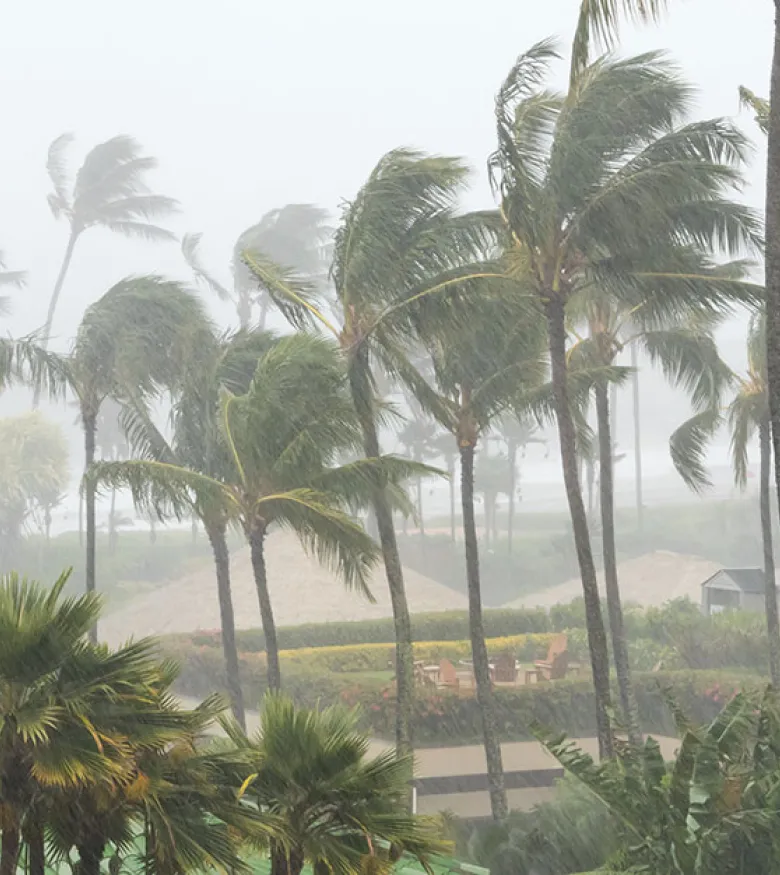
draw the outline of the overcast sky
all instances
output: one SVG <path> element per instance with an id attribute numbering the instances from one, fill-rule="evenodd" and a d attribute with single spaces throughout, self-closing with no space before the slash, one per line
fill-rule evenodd
<path id="1" fill-rule="evenodd" d="M 71 158 L 76 168 L 89 147 L 118 133 L 133 134 L 161 164 L 152 181 L 157 192 L 176 197 L 183 205 L 174 230 L 204 232 L 204 261 L 224 278 L 235 237 L 268 210 L 290 202 L 317 202 L 335 211 L 342 200 L 352 196 L 382 153 L 401 144 L 466 157 L 476 170 L 468 206 L 491 203 L 483 166 L 493 143 L 492 97 L 515 56 L 540 39 L 556 33 L 567 49 L 580 0 L 395 0 L 387 5 L 357 0 L 290 0 L 273 4 L 259 0 L 137 0 L 121 4 L 104 0 L 10 0 L 3 5 L 0 50 L 4 136 L 0 137 L 0 244 L 10 268 L 30 271 L 30 286 L 16 297 L 15 311 L 5 328 L 19 334 L 41 326 L 66 239 L 66 228 L 48 213 L 45 162 L 48 142 L 66 130 L 78 136 Z M 623 54 L 665 47 L 701 89 L 699 116 L 735 115 L 739 83 L 766 94 L 772 33 L 770 0 L 679 0 L 662 26 L 624 34 Z M 91 230 L 79 243 L 54 326 L 57 348 L 65 348 L 85 306 L 126 274 L 156 272 L 188 278 L 176 245 L 154 246 Z M 763 153 L 757 153 L 748 200 L 761 204 Z M 3 395 L 4 413 L 27 405 L 17 392 Z M 741 327 L 723 332 L 741 349 Z M 756 134 L 749 115 L 742 116 L 746 129 Z M 557 84 L 564 85 L 566 70 L 562 63 Z M 232 318 L 228 308 L 217 315 Z"/>
<path id="2" fill-rule="evenodd" d="M 235 236 L 269 209 L 292 201 L 312 201 L 334 209 L 353 194 L 382 152 L 401 144 L 467 157 L 477 170 L 471 203 L 489 202 L 483 164 L 492 144 L 492 95 L 516 55 L 544 36 L 558 34 L 567 46 L 580 0 L 395 0 L 387 5 L 357 0 L 290 0 L 273 4 L 259 0 L 135 0 L 127 5 L 94 0 L 29 0 L 4 4 L 0 48 L 4 136 L 0 138 L 0 244 L 11 267 L 30 270 L 30 287 L 19 297 L 11 328 L 17 332 L 41 325 L 67 231 L 47 211 L 45 160 L 48 143 L 63 131 L 75 132 L 74 166 L 90 146 L 117 133 L 133 134 L 161 163 L 153 181 L 157 190 L 181 200 L 183 213 L 176 221 L 177 231 L 201 231 L 212 269 L 225 269 Z M 701 115 L 734 114 L 737 109 L 736 88 L 741 82 L 764 94 L 767 89 L 771 36 L 771 2 L 761 0 L 707 0 L 680 0 L 662 27 L 626 34 L 623 52 L 666 47 L 701 88 Z M 76 325 L 82 308 L 127 273 L 155 271 L 186 276 L 175 246 L 150 246 L 93 230 L 80 241 L 55 326 L 61 346 Z M 756 165 L 757 190 L 748 196 L 760 203 L 760 163 Z"/>

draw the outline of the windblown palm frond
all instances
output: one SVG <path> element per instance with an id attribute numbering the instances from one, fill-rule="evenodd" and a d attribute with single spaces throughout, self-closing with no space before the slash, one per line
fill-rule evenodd
<path id="1" fill-rule="evenodd" d="M 769 101 L 758 96 L 748 89 L 740 85 L 739 94 L 740 106 L 752 110 L 755 115 L 755 120 L 760 129 L 764 134 L 768 133 L 770 107 Z"/>
<path id="2" fill-rule="evenodd" d="M 709 442 L 722 424 L 722 417 L 718 408 L 699 411 L 676 429 L 670 438 L 670 451 L 673 464 L 685 483 L 694 491 L 699 492 L 712 485 L 706 466 L 706 456 Z"/>
<path id="3" fill-rule="evenodd" d="M 578 77 L 589 63 L 591 54 L 591 45 L 595 44 L 610 49 L 614 46 L 618 36 L 621 15 L 629 20 L 644 23 L 660 20 L 668 5 L 668 0 L 581 0 L 579 15 L 572 48 L 571 71 L 571 84 L 574 85 Z"/>
<path id="4" fill-rule="evenodd" d="M 181 243 L 181 248 L 184 259 L 198 282 L 208 290 L 216 295 L 219 300 L 226 301 L 232 298 L 232 293 L 202 266 L 198 251 L 202 237 L 202 233 L 188 233 L 183 236 Z"/>

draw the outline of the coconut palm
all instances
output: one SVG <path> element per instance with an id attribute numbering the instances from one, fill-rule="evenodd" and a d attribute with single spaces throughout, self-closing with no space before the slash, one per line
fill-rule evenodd
<path id="1" fill-rule="evenodd" d="M 435 423 L 425 417 L 421 411 L 412 409 L 412 417 L 401 428 L 397 434 L 397 438 L 404 450 L 404 455 L 420 463 L 425 461 L 432 455 L 432 443 L 437 431 Z M 415 486 L 416 494 L 416 509 L 420 536 L 425 538 L 425 530 L 422 497 L 422 476 L 416 478 Z"/>
<path id="2" fill-rule="evenodd" d="M 55 218 L 64 217 L 69 224 L 69 236 L 60 270 L 50 300 L 42 341 L 45 346 L 49 342 L 55 313 L 77 243 L 82 234 L 90 228 L 101 227 L 126 236 L 152 241 L 169 241 L 175 239 L 173 233 L 151 222 L 155 219 L 167 217 L 177 210 L 176 200 L 151 193 L 144 177 L 158 165 L 155 158 L 143 155 L 141 146 L 132 136 L 118 135 L 94 147 L 87 155 L 73 180 L 67 166 L 66 153 L 73 140 L 72 134 L 66 133 L 55 139 L 49 147 L 47 169 L 53 188 L 47 200 Z"/>
<path id="3" fill-rule="evenodd" d="M 336 234 L 330 273 L 339 318 L 328 317 L 329 306 L 305 278 L 256 250 L 243 252 L 243 260 L 259 284 L 294 323 L 311 321 L 337 338 L 348 364 L 350 388 L 363 433 L 363 451 L 367 459 L 380 457 L 378 422 L 380 407 L 375 378 L 376 365 L 392 369 L 387 360 L 402 351 L 408 353 L 422 326 L 444 316 L 447 300 L 463 282 L 477 273 L 496 274 L 496 267 L 472 262 L 482 258 L 486 240 L 495 230 L 493 217 L 485 214 L 456 215 L 455 206 L 469 173 L 458 159 L 430 156 L 399 148 L 382 157 L 354 199 L 345 206 Z M 411 750 L 411 720 L 414 686 L 411 626 L 402 570 L 388 493 L 380 487 L 374 497 L 373 506 L 386 572 L 395 625 L 397 693 L 398 697 L 396 739 L 399 753 Z"/>
<path id="4" fill-rule="evenodd" d="M 336 348 L 320 339 L 305 335 L 292 335 L 277 342 L 260 360 L 248 392 L 244 395 L 223 394 L 220 407 L 221 434 L 232 465 L 228 475 L 220 471 L 209 474 L 169 462 L 138 460 L 93 465 L 90 482 L 130 487 L 136 504 L 161 508 L 168 505 L 181 515 L 197 502 L 241 529 L 249 545 L 266 645 L 268 687 L 279 690 L 281 678 L 276 631 L 265 566 L 265 542 L 269 529 L 279 525 L 292 529 L 305 547 L 323 563 L 335 569 L 347 586 L 370 597 L 366 578 L 377 557 L 376 546 L 347 510 L 365 501 L 382 477 L 393 483 L 417 472 L 419 467 L 388 456 L 337 466 L 332 464 L 338 452 L 355 448 L 359 433 Z"/>
<path id="5" fill-rule="evenodd" d="M 726 200 L 738 181 L 748 144 L 738 130 L 722 119 L 683 125 L 691 91 L 668 62 L 652 53 L 625 60 L 601 59 L 582 72 L 566 97 L 541 87 L 556 51 L 550 40 L 535 46 L 517 61 L 496 97 L 498 148 L 489 161 L 491 177 L 511 239 L 511 270 L 543 307 L 547 319 L 555 403 L 565 482 L 585 600 L 590 654 L 597 700 L 599 744 L 603 753 L 610 753 L 608 650 L 577 463 L 575 429 L 567 382 L 567 308 L 573 296 L 590 286 L 630 307 L 641 307 L 646 324 L 664 314 L 684 313 L 706 278 L 709 306 L 715 309 L 734 296 L 749 296 L 746 284 L 718 273 L 696 247 L 718 243 L 733 255 L 756 243 L 760 223 L 751 211 Z M 604 113 L 604 106 L 619 107 L 619 112 Z"/>
<path id="6" fill-rule="evenodd" d="M 109 398 L 142 398 L 174 385 L 187 370 L 193 348 L 197 349 L 209 330 L 201 304 L 196 297 L 179 284 L 153 276 L 121 280 L 85 311 L 70 353 L 57 359 L 60 372 L 78 402 L 80 418 L 84 434 L 85 472 L 95 460 L 98 420 L 103 403 Z M 94 483 L 87 479 L 84 484 L 86 523 L 86 589 L 93 593 L 96 588 L 95 550 L 96 528 L 95 514 L 96 500 Z"/>
<path id="7" fill-rule="evenodd" d="M 681 325 L 679 311 L 668 319 L 657 313 L 648 324 L 644 319 L 642 306 L 631 306 L 602 293 L 596 286 L 586 289 L 573 297 L 569 303 L 569 318 L 577 327 L 584 326 L 586 333 L 569 352 L 568 366 L 584 365 L 607 369 L 614 364 L 620 352 L 627 346 L 643 349 L 652 364 L 661 368 L 670 385 L 688 391 L 697 414 L 717 407 L 731 377 L 731 371 L 720 358 L 712 332 L 714 326 L 708 304 L 707 280 L 703 281 L 690 303 L 691 322 Z M 613 652 L 624 719 L 632 743 L 641 743 L 638 722 L 638 711 L 632 685 L 618 579 L 614 511 L 614 472 L 615 450 L 612 434 L 613 411 L 609 384 L 603 379 L 596 381 L 594 389 L 598 438 L 598 452 L 602 549 L 606 595 Z M 701 312 L 696 314 L 698 302 L 703 304 Z"/>
<path id="8" fill-rule="evenodd" d="M 261 332 L 240 332 L 230 335 L 205 338 L 196 356 L 191 357 L 188 372 L 179 385 L 174 401 L 171 416 L 173 432 L 169 442 L 144 405 L 137 402 L 126 403 L 121 415 L 122 424 L 127 428 L 133 453 L 141 458 L 196 471 L 218 479 L 229 479 L 234 470 L 232 460 L 222 438 L 219 413 L 219 398 L 223 389 L 237 395 L 248 391 L 259 360 L 275 343 L 273 335 Z M 208 501 L 208 494 L 193 490 L 189 494 L 193 516 L 202 522 L 211 547 L 215 565 L 222 645 L 225 661 L 226 683 L 234 716 L 241 726 L 245 726 L 245 713 L 240 678 L 230 574 L 230 560 L 227 539 L 229 520 L 221 506 Z M 141 507 L 154 528 L 156 517 L 153 508 Z"/>
<path id="9" fill-rule="evenodd" d="M 249 739 L 234 726 L 227 726 L 231 741 L 246 761 L 249 773 L 241 785 L 242 794 L 262 812 L 277 818 L 285 838 L 271 840 L 271 875 L 299 875 L 307 863 L 316 872 L 337 872 L 384 871 L 385 866 L 407 853 L 426 865 L 432 854 L 440 851 L 433 822 L 406 812 L 407 780 L 413 761 L 389 752 L 369 760 L 369 738 L 358 729 L 358 713 L 336 706 L 321 710 L 298 708 L 286 697 L 268 694 L 263 703 L 259 730 Z"/>
<path id="10" fill-rule="evenodd" d="M 510 296 L 491 298 L 478 294 L 455 306 L 449 323 L 439 323 L 437 334 L 425 337 L 432 362 L 433 383 L 429 383 L 418 369 L 403 360 L 396 363 L 397 372 L 424 410 L 448 432 L 459 454 L 461 473 L 461 495 L 469 608 L 469 622 L 476 693 L 481 711 L 493 818 L 501 821 L 508 812 L 501 755 L 483 623 L 479 555 L 474 506 L 476 448 L 493 422 L 513 408 L 520 409 L 524 400 L 539 389 L 546 375 L 543 326 L 539 311 Z M 501 467 L 502 479 L 507 471 L 504 463 Z"/>
<path id="11" fill-rule="evenodd" d="M 740 94 L 743 103 L 755 109 L 757 124 L 768 134 L 765 204 L 765 275 L 767 326 L 767 372 L 771 429 L 775 467 L 775 487 L 780 494 L 780 15 L 775 15 L 773 51 L 770 73 L 770 93 L 768 101 L 757 97 L 747 89 L 742 88 Z M 571 72 L 572 82 L 588 62 L 591 42 L 595 40 L 610 49 L 618 38 L 621 13 L 642 21 L 658 20 L 669 4 L 667 0 L 581 0 L 580 13 L 574 41 Z"/>
<path id="12" fill-rule="evenodd" d="M 738 390 L 729 407 L 727 416 L 731 434 L 731 447 L 735 479 L 738 486 L 744 489 L 747 483 L 748 445 L 753 436 L 758 432 L 760 465 L 759 479 L 761 524 L 765 583 L 765 603 L 769 648 L 770 674 L 774 688 L 780 689 L 780 633 L 772 531 L 771 472 L 772 455 L 766 360 L 766 319 L 762 314 L 751 319 L 748 335 L 748 366 L 746 375 L 739 379 Z"/>

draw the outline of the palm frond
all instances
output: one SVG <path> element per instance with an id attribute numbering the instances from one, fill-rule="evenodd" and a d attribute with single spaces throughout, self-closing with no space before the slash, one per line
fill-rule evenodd
<path id="1" fill-rule="evenodd" d="M 55 218 L 68 213 L 72 207 L 70 198 L 71 182 L 66 160 L 66 153 L 74 139 L 73 133 L 65 133 L 54 139 L 49 147 L 48 151 L 46 168 L 54 191 L 48 195 L 48 202 Z"/>
<path id="2" fill-rule="evenodd" d="M 700 492 L 712 485 L 705 463 L 708 444 L 722 423 L 722 418 L 718 409 L 708 409 L 697 413 L 677 428 L 670 438 L 670 451 L 673 464 L 685 483 L 695 492 Z"/>
<path id="3" fill-rule="evenodd" d="M 202 233 L 188 233 L 183 236 L 181 243 L 181 251 L 186 262 L 196 279 L 200 283 L 208 290 L 215 294 L 219 300 L 226 301 L 232 298 L 231 292 L 207 271 L 202 265 L 198 251 L 202 237 Z"/>
<path id="4" fill-rule="evenodd" d="M 368 575 L 380 557 L 378 548 L 362 526 L 334 504 L 332 497 L 327 493 L 315 489 L 299 488 L 287 492 L 262 497 L 255 503 L 259 512 L 283 526 L 288 527 L 295 532 L 306 550 L 314 554 L 321 564 L 334 570 L 342 579 L 348 588 L 357 590 L 367 598 L 373 600 L 368 584 Z"/>
<path id="5" fill-rule="evenodd" d="M 764 134 L 768 134 L 770 108 L 768 100 L 759 97 L 752 91 L 740 85 L 739 90 L 739 102 L 741 108 L 746 108 L 754 112 L 756 123 Z"/>
<path id="6" fill-rule="evenodd" d="M 768 400 L 765 387 L 748 381 L 742 381 L 738 391 L 728 407 L 727 417 L 730 433 L 730 449 L 736 485 L 744 489 L 747 483 L 748 463 L 748 451 L 750 440 L 767 416 L 769 411 Z"/>
<path id="7" fill-rule="evenodd" d="M 114 232 L 130 237 L 152 242 L 165 242 L 176 241 L 176 235 L 167 229 L 144 222 L 125 220 L 114 220 L 107 217 L 100 225 Z"/>
<path id="8" fill-rule="evenodd" d="M 658 21 L 667 6 L 667 0 L 581 0 L 580 9 L 572 47 L 571 72 L 570 77 L 572 86 L 576 83 L 577 79 L 590 60 L 591 45 L 595 44 L 610 49 L 614 46 L 619 34 L 619 26 L 621 14 L 631 20 L 642 22 Z"/>

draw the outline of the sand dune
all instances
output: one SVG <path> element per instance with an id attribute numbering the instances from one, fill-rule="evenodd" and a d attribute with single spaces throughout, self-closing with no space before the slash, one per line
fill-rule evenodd
<path id="1" fill-rule="evenodd" d="M 620 563 L 618 567 L 618 578 L 623 602 L 639 604 L 645 606 L 659 606 L 672 599 L 687 597 L 697 603 L 701 601 L 701 584 L 709 577 L 723 567 L 719 564 L 696 556 L 685 555 L 667 551 L 656 551 Z M 507 607 L 549 607 L 556 604 L 569 602 L 582 594 L 581 581 L 577 578 L 543 591 L 510 602 Z M 599 574 L 600 590 L 604 589 L 603 574 Z"/>
<path id="2" fill-rule="evenodd" d="M 288 532 L 276 531 L 268 539 L 266 552 L 269 587 L 277 625 L 283 626 L 307 623 L 378 618 L 392 615 L 384 572 L 381 563 L 374 572 L 371 587 L 376 603 L 372 604 L 356 593 L 347 591 L 338 578 L 304 553 L 296 538 Z M 100 624 L 100 638 L 113 645 L 132 637 L 219 628 L 220 623 L 214 572 L 211 564 L 205 564 L 202 569 L 134 599 L 119 611 L 106 617 Z M 467 609 L 466 598 L 443 585 L 406 568 L 405 579 L 410 609 L 415 613 Z M 248 549 L 242 549 L 231 556 L 232 590 L 237 628 L 260 627 L 259 611 Z"/>

